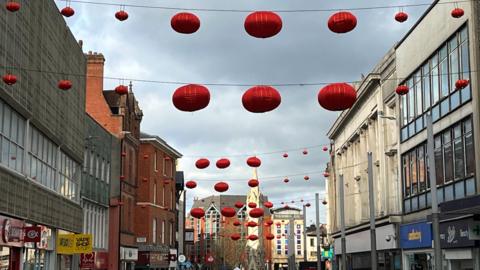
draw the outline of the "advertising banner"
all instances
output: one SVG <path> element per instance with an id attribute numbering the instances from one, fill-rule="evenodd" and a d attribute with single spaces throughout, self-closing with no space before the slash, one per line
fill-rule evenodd
<path id="1" fill-rule="evenodd" d="M 56 246 L 57 246 L 57 254 L 73 254 L 92 253 L 92 234 L 58 234 Z"/>

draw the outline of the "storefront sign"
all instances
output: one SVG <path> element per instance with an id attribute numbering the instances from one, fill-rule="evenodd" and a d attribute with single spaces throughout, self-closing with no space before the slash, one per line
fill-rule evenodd
<path id="1" fill-rule="evenodd" d="M 25 225 L 24 221 L 10 218 L 4 216 L 0 216 L 0 245 L 20 247 L 24 246 L 23 245 L 23 228 Z"/>
<path id="2" fill-rule="evenodd" d="M 107 270 L 108 268 L 108 253 L 106 252 L 95 252 L 95 269 L 100 270 Z"/>
<path id="3" fill-rule="evenodd" d="M 52 234 L 52 230 L 46 226 L 44 226 L 40 225 L 41 231 L 41 237 L 40 242 L 37 243 L 37 248 L 42 249 L 49 250 L 53 250 L 54 248 L 54 246 Z"/>
<path id="4" fill-rule="evenodd" d="M 57 234 L 57 241 L 56 245 L 58 254 L 73 254 L 92 253 L 92 234 Z"/>
<path id="5" fill-rule="evenodd" d="M 420 248 L 430 248 L 432 244 L 432 239 L 431 224 L 427 224 L 425 221 L 421 223 L 409 224 L 400 226 L 400 244 L 401 248 L 405 249 Z"/>
<path id="6" fill-rule="evenodd" d="M 41 241 L 41 227 L 37 226 L 29 226 L 24 228 L 25 235 L 24 236 L 24 242 L 30 242 L 37 243 Z"/>
<path id="7" fill-rule="evenodd" d="M 475 245 L 475 241 L 469 239 L 469 233 L 468 220 L 458 220 L 450 222 L 440 223 L 440 231 L 441 247 L 444 248 L 467 247 Z"/>
<path id="8" fill-rule="evenodd" d="M 95 265 L 95 253 L 93 252 L 91 253 L 82 253 L 80 256 L 80 268 L 83 269 L 94 269 Z"/>
<path id="9" fill-rule="evenodd" d="M 121 247 L 120 248 L 120 259 L 122 260 L 137 261 L 138 259 L 138 250 L 137 248 Z"/>

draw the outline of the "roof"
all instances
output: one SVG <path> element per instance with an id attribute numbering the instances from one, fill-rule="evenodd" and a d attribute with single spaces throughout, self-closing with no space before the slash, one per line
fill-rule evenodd
<path id="1" fill-rule="evenodd" d="M 142 142 L 155 143 L 162 149 L 177 158 L 181 158 L 183 155 L 161 138 L 159 136 L 155 135 L 148 134 L 143 132 L 140 132 L 140 141 Z"/>
<path id="2" fill-rule="evenodd" d="M 197 208 L 208 209 L 212 204 L 218 209 L 220 209 L 224 207 L 234 207 L 235 202 L 240 202 L 245 203 L 248 196 L 244 195 L 213 195 L 200 199 L 195 199 L 192 208 Z M 264 201 L 268 201 L 268 197 L 264 196 L 261 193 L 261 200 Z M 265 211 L 266 214 L 269 211 Z"/>

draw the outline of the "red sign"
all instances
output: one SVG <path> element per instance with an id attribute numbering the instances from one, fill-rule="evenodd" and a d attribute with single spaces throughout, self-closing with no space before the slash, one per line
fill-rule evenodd
<path id="1" fill-rule="evenodd" d="M 214 257 L 212 255 L 208 255 L 206 259 L 207 262 L 209 263 L 213 263 L 214 261 Z"/>
<path id="2" fill-rule="evenodd" d="M 41 227 L 39 226 L 30 226 L 24 228 L 25 235 L 24 236 L 24 242 L 32 242 L 37 243 L 41 241 Z"/>
<path id="3" fill-rule="evenodd" d="M 0 245 L 8 246 L 23 247 L 23 228 L 25 224 L 24 221 L 10 218 L 4 216 L 0 216 Z"/>
<path id="4" fill-rule="evenodd" d="M 93 252 L 91 253 L 82 253 L 80 257 L 80 268 L 83 269 L 94 269 L 95 265 L 95 253 Z"/>
<path id="5" fill-rule="evenodd" d="M 108 253 L 106 252 L 96 252 L 95 255 L 95 269 L 102 270 L 107 270 L 108 268 Z"/>

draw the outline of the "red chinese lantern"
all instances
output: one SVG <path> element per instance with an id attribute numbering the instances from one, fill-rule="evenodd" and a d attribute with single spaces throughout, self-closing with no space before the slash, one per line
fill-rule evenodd
<path id="1" fill-rule="evenodd" d="M 230 161 L 228 159 L 224 158 L 220 159 L 216 162 L 216 164 L 217 168 L 222 169 L 224 169 L 230 166 Z"/>
<path id="2" fill-rule="evenodd" d="M 281 202 L 281 205 L 285 204 L 283 203 L 285 202 Z"/>
<path id="3" fill-rule="evenodd" d="M 322 202 L 323 205 L 326 205 L 327 203 L 326 199 L 325 201 L 324 199 Z"/>
<path id="4" fill-rule="evenodd" d="M 265 238 L 268 240 L 273 240 L 275 237 L 273 234 L 269 233 L 267 234 L 266 234 Z"/>
<path id="5" fill-rule="evenodd" d="M 324 177 L 328 177 L 331 175 L 327 172 L 324 172 L 323 175 Z"/>
<path id="6" fill-rule="evenodd" d="M 235 241 L 239 240 L 241 238 L 240 234 L 236 233 L 235 233 L 231 235 L 230 238 Z"/>
<path id="7" fill-rule="evenodd" d="M 469 82 L 469 80 L 464 79 L 460 79 L 458 80 L 457 80 L 455 84 L 456 90 L 462 89 L 468 86 Z"/>
<path id="8" fill-rule="evenodd" d="M 10 85 L 10 86 L 15 84 L 17 81 L 17 77 L 15 75 L 11 74 L 7 74 L 2 77 L 2 78 L 5 84 Z"/>
<path id="9" fill-rule="evenodd" d="M 245 205 L 241 202 L 236 202 L 235 205 L 236 208 L 241 208 Z"/>
<path id="10" fill-rule="evenodd" d="M 259 185 L 259 181 L 256 179 L 252 179 L 248 181 L 248 186 L 253 188 L 258 186 Z"/>
<path id="11" fill-rule="evenodd" d="M 178 88 L 174 93 L 172 99 L 174 105 L 178 110 L 182 111 L 191 112 L 203 109 L 209 105 L 210 99 L 210 95 L 209 90 L 205 87 L 201 85 L 195 84 L 189 84 Z"/>
<path id="12" fill-rule="evenodd" d="M 72 85 L 71 81 L 67 80 L 60 80 L 58 83 L 58 88 L 62 90 L 69 90 L 72 86 Z"/>
<path id="13" fill-rule="evenodd" d="M 267 11 L 258 11 L 252 13 L 247 16 L 244 23 L 244 27 L 247 33 L 252 36 L 258 38 L 268 38 L 274 36 L 280 32 L 282 28 L 282 21 L 280 16 L 273 12 Z"/>
<path id="14" fill-rule="evenodd" d="M 277 239 L 281 239 L 281 235 L 277 235 L 276 237 Z"/>
<path id="15" fill-rule="evenodd" d="M 233 222 L 233 225 L 235 226 L 239 226 L 242 224 L 237 220 Z"/>
<path id="16" fill-rule="evenodd" d="M 310 179 L 309 176 L 304 176 L 304 180 L 308 181 Z"/>
<path id="17" fill-rule="evenodd" d="M 352 107 L 356 100 L 357 96 L 356 90 L 350 85 L 346 83 L 334 83 L 326 86 L 321 89 L 318 94 L 318 101 L 321 106 L 327 110 L 334 111 L 342 111 L 348 109 Z"/>
<path id="18" fill-rule="evenodd" d="M 451 13 L 451 16 L 455 18 L 459 18 L 463 16 L 464 14 L 464 10 L 460 8 L 454 8 Z"/>
<path id="19" fill-rule="evenodd" d="M 290 209 L 290 208 L 287 204 L 286 206 L 285 204 L 284 209 Z"/>
<path id="20" fill-rule="evenodd" d="M 263 216 L 264 214 L 264 210 L 261 208 L 255 208 L 251 210 L 250 211 L 249 213 L 250 217 L 254 218 L 258 218 Z"/>
<path id="21" fill-rule="evenodd" d="M 309 152 L 305 149 L 306 150 L 303 150 L 302 154 L 305 155 L 309 154 L 307 153 Z"/>
<path id="22" fill-rule="evenodd" d="M 310 203 L 305 203 L 307 204 L 304 206 L 309 207 L 312 205 Z"/>
<path id="23" fill-rule="evenodd" d="M 194 181 L 190 181 L 186 182 L 185 186 L 190 189 L 193 189 L 197 187 L 197 183 Z"/>
<path id="24" fill-rule="evenodd" d="M 409 89 L 407 85 L 400 85 L 398 86 L 397 86 L 396 90 L 395 90 L 398 95 L 406 95 L 409 91 Z"/>
<path id="25" fill-rule="evenodd" d="M 210 161 L 207 159 L 203 158 L 196 160 L 195 166 L 199 169 L 203 169 L 207 168 L 210 164 Z"/>
<path id="26" fill-rule="evenodd" d="M 255 157 L 249 157 L 247 160 L 247 165 L 251 167 L 254 167 L 255 168 L 260 166 L 261 164 L 261 160 L 259 158 Z"/>
<path id="27" fill-rule="evenodd" d="M 289 181 L 288 177 L 287 179 L 286 177 L 283 181 L 285 182 L 283 183 L 288 183 Z"/>
<path id="28" fill-rule="evenodd" d="M 223 182 L 219 182 L 215 184 L 214 189 L 218 192 L 224 192 L 228 190 L 229 189 L 229 185 L 227 183 Z"/>
<path id="29" fill-rule="evenodd" d="M 407 21 L 408 17 L 408 14 L 402 11 L 398 12 L 395 16 L 395 20 L 398 22 L 402 23 L 406 21 Z"/>
<path id="30" fill-rule="evenodd" d="M 257 206 L 258 205 L 254 202 L 249 202 L 248 205 L 249 208 L 256 208 Z"/>
<path id="31" fill-rule="evenodd" d="M 182 13 L 178 13 L 171 18 L 171 26 L 176 32 L 184 34 L 191 34 L 196 32 L 200 27 L 200 22 L 199 18 L 195 15 L 191 13 L 185 12 L 180 12 Z"/>
<path id="32" fill-rule="evenodd" d="M 325 152 L 328 151 L 328 147 L 326 146 L 325 146 L 321 149 Z"/>
<path id="33" fill-rule="evenodd" d="M 245 92 L 242 97 L 242 103 L 245 109 L 250 112 L 255 113 L 263 113 L 274 110 L 280 105 L 281 101 L 281 97 L 279 93 L 275 88 L 268 86 L 254 86 Z"/>
<path id="34" fill-rule="evenodd" d="M 256 227 L 259 225 L 257 223 L 253 221 L 249 221 L 248 223 L 247 221 L 247 227 Z"/>
<path id="35" fill-rule="evenodd" d="M 127 12 L 123 10 L 121 10 L 115 13 L 116 20 L 117 18 L 119 21 L 123 21 L 127 20 L 129 16 Z"/>
<path id="36" fill-rule="evenodd" d="M 61 14 L 65 17 L 70 17 L 74 15 L 75 13 L 74 9 L 69 6 L 66 7 L 65 7 L 61 10 Z"/>
<path id="37" fill-rule="evenodd" d="M 229 218 L 234 217 L 236 214 L 236 210 L 233 208 L 229 207 L 225 207 L 221 209 L 221 212 L 222 216 Z"/>
<path id="38" fill-rule="evenodd" d="M 124 85 L 119 85 L 115 88 L 115 92 L 120 95 L 124 95 L 128 93 L 128 87 Z"/>
<path id="39" fill-rule="evenodd" d="M 291 203 L 294 204 L 296 202 L 292 200 Z"/>
<path id="40" fill-rule="evenodd" d="M 288 154 L 286 153 L 284 153 L 283 156 L 284 158 L 288 158 Z"/>
<path id="41" fill-rule="evenodd" d="M 15 12 L 19 10 L 21 6 L 20 3 L 18 3 L 14 1 L 10 1 L 6 2 L 6 9 L 11 12 Z"/>
<path id="42" fill-rule="evenodd" d="M 273 220 L 268 220 L 264 223 L 268 226 L 271 226 L 273 224 Z"/>
<path id="43" fill-rule="evenodd" d="M 338 12 L 334 14 L 329 18 L 328 23 L 328 27 L 332 32 L 337 33 L 346 33 L 351 31 L 355 28 L 357 24 L 357 20 L 355 16 L 351 13 L 350 12 L 342 11 L 343 12 Z"/>
<path id="44" fill-rule="evenodd" d="M 205 211 L 201 208 L 193 208 L 192 210 L 191 208 L 190 215 L 193 216 L 195 218 L 199 219 L 203 217 L 204 217 L 205 213 Z"/>
<path id="45" fill-rule="evenodd" d="M 254 241 L 258 240 L 258 236 L 256 235 L 249 235 L 248 238 L 248 240 L 253 241 Z"/>
<path id="46" fill-rule="evenodd" d="M 266 202 L 265 201 L 263 205 L 267 208 L 272 208 L 273 207 L 273 203 L 269 201 Z"/>

